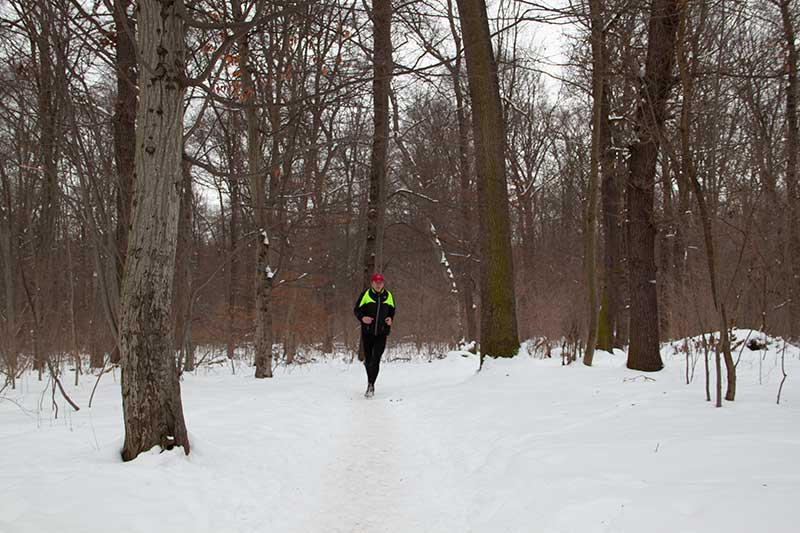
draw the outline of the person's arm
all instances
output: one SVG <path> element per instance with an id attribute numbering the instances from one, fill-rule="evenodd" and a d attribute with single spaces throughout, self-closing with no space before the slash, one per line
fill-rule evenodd
<path id="1" fill-rule="evenodd" d="M 359 321 L 361 323 L 367 324 L 371 324 L 373 320 L 373 317 L 370 317 L 363 312 L 360 304 L 363 297 L 366 291 L 363 291 L 359 296 L 355 304 L 354 311 L 355 316 Z"/>
<path id="2" fill-rule="evenodd" d="M 361 322 L 363 317 L 363 313 L 361 312 L 360 303 L 364 293 L 363 292 L 359 294 L 355 303 L 354 310 L 354 314 L 360 323 Z"/>
<path id="3" fill-rule="evenodd" d="M 392 322 L 395 315 L 396 306 L 394 304 L 392 305 L 388 305 L 387 318 L 388 319 L 390 319 L 386 322 L 391 325 Z M 392 296 L 392 300 L 394 300 L 393 294 Z"/>

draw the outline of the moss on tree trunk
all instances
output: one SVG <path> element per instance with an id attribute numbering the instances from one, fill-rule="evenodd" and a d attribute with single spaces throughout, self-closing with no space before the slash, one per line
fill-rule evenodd
<path id="1" fill-rule="evenodd" d="M 475 142 L 479 211 L 479 236 L 481 260 L 481 280 L 480 285 L 481 305 L 480 338 L 482 358 L 487 355 L 494 357 L 514 357 L 519 347 L 517 328 L 514 282 L 504 150 L 505 146 L 505 130 L 502 118 L 497 70 L 491 43 L 485 0 L 457 0 L 465 51 L 469 86 L 473 115 L 473 130 Z"/>

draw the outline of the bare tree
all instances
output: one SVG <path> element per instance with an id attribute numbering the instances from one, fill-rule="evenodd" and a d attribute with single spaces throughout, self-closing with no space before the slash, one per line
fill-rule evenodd
<path id="1" fill-rule="evenodd" d="M 383 269 L 383 249 L 386 187 L 387 157 L 389 138 L 389 118 L 390 114 L 389 101 L 393 66 L 392 59 L 391 26 L 392 11 L 391 0 L 374 0 L 372 14 L 374 40 L 373 53 L 373 124 L 374 130 L 370 168 L 369 191 L 367 209 L 366 244 L 364 250 L 363 273 L 363 285 L 367 286 L 372 273 Z"/>
<path id="2" fill-rule="evenodd" d="M 514 272 L 511 248 L 507 185 L 505 171 L 505 130 L 499 92 L 498 73 L 490 37 L 486 6 L 484 0 L 457 0 L 466 59 L 473 118 L 473 132 L 475 143 L 479 209 L 479 237 L 481 256 L 481 326 L 480 331 L 481 357 L 513 357 L 519 349 L 514 284 Z"/>
<path id="3" fill-rule="evenodd" d="M 137 182 L 122 294 L 120 329 L 120 346 L 122 358 L 122 391 L 125 437 L 122 460 L 131 460 L 156 445 L 166 450 L 180 445 L 188 455 L 190 446 L 182 409 L 178 371 L 173 345 L 170 315 L 178 225 L 182 171 L 184 94 L 186 89 L 184 7 L 183 0 L 142 0 L 139 5 L 138 26 L 139 70 L 143 75 L 137 108 L 135 167 Z"/>
<path id="4" fill-rule="evenodd" d="M 605 42 L 604 6 L 602 0 L 589 0 L 592 56 L 592 121 L 591 166 L 587 195 L 585 238 L 585 255 L 584 260 L 587 285 L 589 314 L 588 332 L 583 363 L 591 367 L 597 342 L 598 317 L 597 258 L 597 234 L 598 198 L 601 181 L 601 158 L 606 149 L 608 134 L 608 110 L 605 104 L 607 100 L 605 94 L 606 49 Z"/>
<path id="5" fill-rule="evenodd" d="M 114 251 L 116 277 L 104 278 L 107 286 L 106 293 L 111 299 L 107 318 L 115 335 L 117 335 L 119 295 L 125 264 L 131 215 L 134 180 L 134 166 L 135 146 L 131 141 L 135 136 L 135 117 L 137 84 L 136 55 L 134 38 L 136 29 L 134 17 L 129 14 L 132 4 L 132 0 L 114 0 L 113 17 L 115 28 L 116 75 L 117 91 L 114 109 L 114 154 L 117 176 L 116 209 L 116 247 Z M 116 345 L 112 351 L 111 360 L 115 363 L 119 363 L 119 349 Z"/>
<path id="6" fill-rule="evenodd" d="M 257 227 L 255 253 L 255 277 L 256 291 L 255 322 L 256 326 L 255 347 L 255 378 L 272 378 L 272 340 L 270 308 L 273 274 L 269 266 L 269 255 L 270 241 L 266 213 L 266 197 L 264 183 L 262 148 L 258 109 L 254 104 L 256 95 L 256 88 L 253 78 L 253 67 L 251 63 L 250 48 L 247 35 L 243 35 L 238 42 L 238 51 L 239 73 L 241 81 L 241 100 L 245 105 L 245 114 L 247 141 L 247 159 L 253 197 L 253 208 Z M 237 21 L 244 21 L 240 0 L 233 0 L 233 14 Z"/>
<path id="7" fill-rule="evenodd" d="M 790 300 L 790 325 L 789 332 L 790 338 L 797 339 L 800 334 L 800 202 L 798 183 L 798 150 L 800 150 L 800 125 L 798 118 L 798 55 L 796 40 L 796 23 L 792 6 L 792 0 L 779 0 L 779 6 L 785 41 L 786 53 L 785 71 L 787 75 L 786 98 L 786 138 L 785 143 L 786 165 L 786 184 L 789 232 L 788 239 L 788 248 L 790 256 L 790 272 L 788 292 Z"/>
<path id="8" fill-rule="evenodd" d="M 627 200 L 629 219 L 627 234 L 631 307 L 630 314 L 630 344 L 626 366 L 632 369 L 647 371 L 657 371 L 663 368 L 659 347 L 659 313 L 655 259 L 655 246 L 654 195 L 656 166 L 663 130 L 667 98 L 672 85 L 672 69 L 681 0 L 653 0 L 649 20 L 647 56 L 639 77 L 640 89 L 637 116 L 637 139 L 630 148 L 630 174 L 627 187 Z"/>

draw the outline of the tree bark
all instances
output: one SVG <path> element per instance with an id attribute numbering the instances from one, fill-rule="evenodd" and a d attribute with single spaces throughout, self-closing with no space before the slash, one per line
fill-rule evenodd
<path id="1" fill-rule="evenodd" d="M 175 349 L 179 354 L 179 359 L 182 363 L 179 367 L 181 371 L 185 370 L 189 371 L 193 370 L 189 355 L 192 350 L 191 329 L 192 259 L 194 251 L 192 230 L 193 222 L 193 201 L 191 163 L 184 159 L 181 163 L 182 178 L 180 184 L 180 210 L 177 235 L 176 260 L 173 308 Z"/>
<path id="2" fill-rule="evenodd" d="M 108 280 L 112 314 L 109 318 L 112 325 L 113 334 L 117 335 L 119 295 L 125 265 L 130 227 L 134 178 L 134 168 L 135 146 L 132 140 L 136 137 L 135 123 L 137 82 L 136 59 L 134 38 L 135 32 L 135 18 L 127 16 L 132 0 L 115 0 L 113 18 L 116 31 L 116 70 L 117 92 L 114 110 L 113 127 L 113 141 L 117 178 L 116 205 L 117 212 L 115 269 L 116 277 L 112 280 Z M 119 350 L 115 345 L 111 357 L 111 363 L 119 363 Z"/>
<path id="3" fill-rule="evenodd" d="M 461 225 L 463 229 L 462 238 L 467 253 L 461 268 L 461 289 L 466 327 L 466 341 L 477 340 L 478 336 L 476 316 L 476 307 L 474 301 L 474 283 L 472 273 L 472 262 L 474 258 L 474 223 L 469 207 L 474 204 L 470 179 L 469 156 L 469 127 L 466 115 L 466 104 L 462 87 L 462 55 L 459 51 L 456 56 L 450 72 L 456 101 L 456 114 L 458 129 L 459 156 L 458 160 Z M 456 28 L 452 0 L 448 0 L 448 20 L 456 49 L 460 51 L 462 43 L 461 37 Z"/>
<path id="4" fill-rule="evenodd" d="M 173 346 L 170 313 L 176 251 L 183 138 L 183 101 L 186 88 L 184 29 L 182 0 L 141 0 L 138 6 L 140 66 L 145 81 L 141 84 L 137 113 L 135 168 L 137 183 L 133 201 L 133 216 L 123 283 L 120 328 L 120 346 L 122 357 L 122 393 L 125 434 L 123 460 L 131 460 L 156 445 L 166 450 L 180 445 L 188 455 L 190 446 L 182 409 L 178 371 Z"/>
<path id="5" fill-rule="evenodd" d="M 672 69 L 681 0 L 654 0 L 651 9 L 648 33 L 648 47 L 644 73 L 640 80 L 641 84 L 636 127 L 638 138 L 631 147 L 629 160 L 630 174 L 627 186 L 627 197 L 629 220 L 627 230 L 630 296 L 630 343 L 627 364 L 628 368 L 644 371 L 657 371 L 663 368 L 659 347 L 659 313 L 655 259 L 655 246 L 654 195 L 656 166 L 665 117 L 666 102 L 672 83 Z"/>
<path id="6" fill-rule="evenodd" d="M 99 276 L 93 276 L 91 281 L 92 307 L 92 329 L 90 335 L 90 368 L 95 369 L 103 369 L 105 362 L 105 354 L 98 342 L 98 329 L 97 325 L 99 321 L 98 314 L 98 308 L 103 305 L 99 302 L 100 298 Z M 113 348 L 116 349 L 116 341 Z"/>
<path id="7" fill-rule="evenodd" d="M 273 273 L 269 267 L 268 256 L 270 244 L 266 211 L 265 177 L 262 171 L 261 139 L 258 110 L 254 103 L 256 91 L 250 64 L 248 39 L 246 35 L 239 38 L 239 66 L 242 90 L 241 99 L 245 106 L 245 113 L 247 140 L 247 159 L 252 191 L 255 220 L 258 230 L 256 234 L 255 259 L 256 268 L 255 273 L 256 306 L 255 313 L 256 331 L 254 344 L 255 356 L 255 378 L 272 378 L 272 345 L 270 308 Z M 243 16 L 239 0 L 233 0 L 234 17 L 239 21 Z M 266 90 L 272 91 L 271 83 Z"/>
<path id="8" fill-rule="evenodd" d="M 798 52 L 796 44 L 795 27 L 792 17 L 791 0 L 780 0 L 780 8 L 787 49 L 786 66 L 787 75 L 786 104 L 786 131 L 785 150 L 787 162 L 786 177 L 789 232 L 788 230 L 790 273 L 789 279 L 790 317 L 789 337 L 796 340 L 800 334 L 800 196 L 798 196 L 798 150 L 800 150 L 800 136 L 797 107 L 798 91 Z"/>
<path id="9" fill-rule="evenodd" d="M 76 311 L 75 284 L 78 278 L 73 260 L 69 234 L 65 226 L 63 233 L 64 238 L 66 263 L 65 282 L 67 288 L 70 325 L 70 338 L 72 351 L 72 355 L 75 367 L 75 374 L 74 385 L 76 388 L 79 384 L 79 376 L 81 372 L 82 363 L 81 356 L 78 344 L 78 338 L 76 320 Z"/>
<path id="10" fill-rule="evenodd" d="M 594 352 L 597 344 L 598 322 L 597 281 L 597 236 L 598 196 L 601 179 L 601 160 L 607 144 L 608 134 L 607 108 L 604 104 L 604 98 L 606 61 L 605 40 L 603 26 L 603 14 L 604 8 L 602 0 L 589 0 L 590 16 L 592 59 L 592 96 L 593 100 L 592 115 L 591 157 L 587 196 L 587 204 L 585 230 L 585 249 L 584 264 L 587 287 L 588 320 L 589 318 L 587 341 L 583 361 L 586 366 L 592 366 Z"/>
<path id="11" fill-rule="evenodd" d="M 604 254 L 603 282 L 598 330 L 598 348 L 610 351 L 614 348 L 622 348 L 626 341 L 623 318 L 625 278 L 622 259 L 625 252 L 624 240 L 623 219 L 622 177 L 620 173 L 624 166 L 610 146 L 603 158 L 602 184 L 601 189 L 603 209 L 603 223 L 605 238 L 603 255 Z M 608 86 L 604 93 L 604 101 L 608 107 Z M 609 130 L 609 143 L 612 136 Z"/>
<path id="12" fill-rule="evenodd" d="M 387 156 L 389 137 L 389 99 L 393 66 L 391 36 L 391 17 L 392 13 L 391 0 L 374 0 L 372 13 L 374 41 L 373 52 L 373 123 L 374 129 L 370 169 L 369 190 L 367 209 L 366 242 L 363 259 L 363 287 L 369 286 L 370 276 L 383 268 L 382 250 L 383 246 L 383 223 L 385 207 L 384 203 L 387 168 Z"/>
<path id="13" fill-rule="evenodd" d="M 467 71 L 473 116 L 473 133 L 475 142 L 479 211 L 479 235 L 481 259 L 481 325 L 480 329 L 481 361 L 487 355 L 494 357 L 514 357 L 519 347 L 517 328 L 513 262 L 510 238 L 509 204 L 505 168 L 505 131 L 502 116 L 497 69 L 491 42 L 485 0 L 457 0 L 467 65 Z"/>
<path id="14" fill-rule="evenodd" d="M 228 248 L 228 298 L 226 342 L 227 346 L 227 356 L 230 361 L 234 358 L 237 338 L 237 318 L 239 302 L 239 263 L 237 251 L 239 244 L 239 239 L 241 219 L 241 196 L 239 175 L 232 175 L 229 181 L 230 192 L 229 196 L 230 206 L 230 214 Z M 231 170 L 235 173 L 241 173 L 243 165 L 241 163 L 241 153 L 238 142 L 239 136 L 238 132 L 241 118 L 236 113 L 233 123 L 235 136 L 231 146 L 232 152 Z M 242 67 L 240 63 L 240 71 Z"/>
<path id="15" fill-rule="evenodd" d="M 5 171 L 4 165 L 0 164 L 0 178 L 2 182 L 4 195 L 3 200 L 5 216 L 0 222 L 0 253 L 2 257 L 3 271 L 3 283 L 5 326 L 3 330 L 3 348 L 5 355 L 8 374 L 12 389 L 16 389 L 16 373 L 18 361 L 17 346 L 16 286 L 15 284 L 14 265 L 16 265 L 16 243 L 14 218 L 11 207 L 12 198 L 11 191 L 11 184 Z"/>
<path id="16" fill-rule="evenodd" d="M 60 193 L 58 183 L 57 126 L 59 110 L 55 67 L 53 63 L 54 53 L 52 42 L 57 39 L 53 26 L 54 13 L 49 2 L 39 1 L 36 11 L 39 32 L 35 36 L 38 55 L 38 70 L 37 119 L 39 127 L 39 162 L 42 182 L 40 204 L 41 213 L 36 233 L 38 241 L 35 252 L 36 268 L 32 277 L 34 281 L 31 303 L 35 312 L 34 334 L 37 338 L 34 363 L 41 379 L 50 345 L 44 339 L 50 323 L 50 317 L 56 314 L 54 306 L 45 304 L 42 296 L 53 294 L 55 276 L 52 268 L 56 238 L 56 228 L 58 217 Z"/>

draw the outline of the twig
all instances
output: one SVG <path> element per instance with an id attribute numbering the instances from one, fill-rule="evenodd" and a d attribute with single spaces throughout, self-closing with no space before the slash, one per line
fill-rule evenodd
<path id="1" fill-rule="evenodd" d="M 100 379 L 104 374 L 113 371 L 113 366 L 106 369 L 107 364 L 110 359 L 110 356 L 104 360 L 104 364 L 98 376 L 94 386 L 88 403 L 88 407 L 91 408 L 94 395 L 97 387 L 99 383 Z"/>
<path id="2" fill-rule="evenodd" d="M 69 397 L 63 388 L 60 381 L 57 376 L 49 357 L 45 358 L 49 369 L 54 381 L 54 384 L 57 385 L 62 395 L 67 402 L 72 406 L 75 411 L 79 411 L 80 409 L 78 405 Z M 57 407 L 56 409 L 56 417 L 57 415 Z M 55 392 L 53 389 L 53 395 Z"/>
<path id="3" fill-rule="evenodd" d="M 640 375 L 630 378 L 625 378 L 624 377 L 623 382 L 632 382 L 638 380 L 636 379 L 642 378 L 644 382 L 650 381 L 654 382 L 657 381 L 653 378 L 644 375 Z"/>
<path id="4" fill-rule="evenodd" d="M 211 350 L 206 350 L 206 351 L 199 360 L 195 364 L 195 368 L 199 367 L 205 363 L 207 357 L 211 354 Z"/>
<path id="5" fill-rule="evenodd" d="M 52 406 L 54 409 L 55 413 L 54 418 L 58 420 L 58 412 L 59 410 L 57 402 L 55 400 L 56 383 L 57 381 L 55 378 L 51 387 L 51 398 Z"/>
<path id="6" fill-rule="evenodd" d="M 0 401 L 6 401 L 11 403 L 15 405 L 25 414 L 30 417 L 36 412 L 28 409 L 23 405 L 17 401 L 11 398 L 4 396 L 0 396 Z"/>
<path id="7" fill-rule="evenodd" d="M 786 345 L 786 341 L 784 338 L 784 345 L 782 350 L 781 359 L 781 368 L 783 376 L 779 388 L 777 396 L 777 403 L 779 406 L 780 402 L 781 394 L 784 383 L 787 377 L 785 370 L 785 357 Z"/>
<path id="8" fill-rule="evenodd" d="M 741 358 L 743 351 L 746 346 L 749 339 L 753 332 L 753 331 L 754 330 L 750 329 L 748 334 L 744 341 L 742 342 L 741 347 L 741 348 L 737 357 L 737 359 L 734 365 L 735 368 L 738 367 L 739 362 Z"/>

